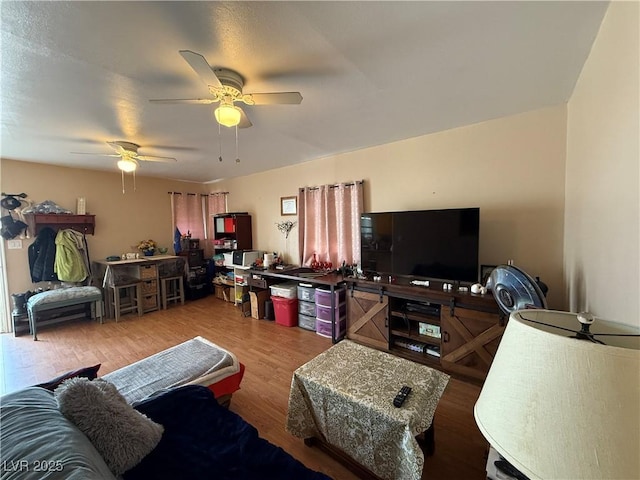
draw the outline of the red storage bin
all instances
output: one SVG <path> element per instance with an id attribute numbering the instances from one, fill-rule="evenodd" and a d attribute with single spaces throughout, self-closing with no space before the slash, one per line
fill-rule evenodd
<path id="1" fill-rule="evenodd" d="M 275 322 L 278 324 L 289 327 L 296 326 L 298 325 L 298 298 L 287 298 L 275 296 L 270 296 L 273 303 L 275 315 Z"/>

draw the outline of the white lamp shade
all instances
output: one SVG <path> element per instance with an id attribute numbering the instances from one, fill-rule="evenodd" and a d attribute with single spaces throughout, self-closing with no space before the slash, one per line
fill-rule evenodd
<path id="1" fill-rule="evenodd" d="M 482 434 L 499 453 L 530 479 L 640 479 L 640 353 L 638 337 L 596 337 L 608 345 L 570 338 L 573 333 L 534 323 L 528 320 L 577 330 L 581 327 L 576 314 L 543 310 L 523 310 L 512 313 L 474 410 L 475 419 Z M 639 334 L 638 328 L 598 320 L 591 327 L 591 332 Z"/>
<path id="2" fill-rule="evenodd" d="M 137 163 L 135 160 L 127 158 L 123 158 L 117 162 L 117 165 L 119 169 L 123 171 L 128 173 L 130 172 L 134 172 L 137 168 Z"/>
<path id="3" fill-rule="evenodd" d="M 239 124 L 241 119 L 241 112 L 239 108 L 233 105 L 222 104 L 222 105 L 215 109 L 214 114 L 216 119 L 220 124 L 224 126 L 231 127 L 235 126 Z"/>

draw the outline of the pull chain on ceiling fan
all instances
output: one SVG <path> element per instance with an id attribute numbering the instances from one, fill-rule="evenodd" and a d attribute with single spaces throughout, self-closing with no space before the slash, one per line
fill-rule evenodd
<path id="1" fill-rule="evenodd" d="M 239 152 L 239 138 L 238 127 L 236 124 L 235 131 L 235 136 L 236 158 L 236 163 L 240 163 Z M 219 124 L 218 127 L 219 152 L 219 156 L 218 158 L 219 162 L 223 162 L 222 151 L 222 147 L 221 128 L 221 124 Z"/>

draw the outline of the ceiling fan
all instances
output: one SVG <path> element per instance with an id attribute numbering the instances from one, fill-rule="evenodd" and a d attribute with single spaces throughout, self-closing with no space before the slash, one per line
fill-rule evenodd
<path id="1" fill-rule="evenodd" d="M 219 102 L 220 104 L 214 112 L 215 117 L 219 124 L 229 127 L 249 128 L 252 124 L 242 109 L 234 104 L 237 102 L 242 102 L 249 105 L 300 104 L 303 96 L 298 92 L 251 93 L 247 94 L 243 93 L 244 80 L 242 76 L 233 70 L 219 67 L 212 68 L 203 55 L 187 50 L 182 50 L 179 52 L 200 78 L 208 86 L 210 94 L 214 97 L 207 99 L 153 99 L 149 102 L 171 104 L 201 104 L 208 105 Z"/>
<path id="2" fill-rule="evenodd" d="M 139 165 L 139 161 L 144 161 L 170 163 L 178 161 L 172 157 L 166 157 L 146 155 L 139 155 L 138 153 L 139 145 L 128 141 L 109 141 L 105 142 L 114 149 L 116 153 L 114 154 L 100 154 L 84 152 L 70 152 L 74 154 L 95 155 L 111 157 L 119 157 L 120 159 L 117 163 L 118 168 L 124 172 L 135 172 Z"/>
<path id="3" fill-rule="evenodd" d="M 178 161 L 172 157 L 153 156 L 151 155 L 138 155 L 139 145 L 131 142 L 119 140 L 117 141 L 110 141 L 106 142 L 109 146 L 113 148 L 116 153 L 112 154 L 100 154 L 85 152 L 70 152 L 74 154 L 94 155 L 120 158 L 117 162 L 117 167 L 122 171 L 122 181 L 123 193 L 125 193 L 124 184 L 124 173 L 133 173 L 134 177 L 134 191 L 135 189 L 135 172 L 139 166 L 139 162 L 144 161 L 170 163 Z"/>

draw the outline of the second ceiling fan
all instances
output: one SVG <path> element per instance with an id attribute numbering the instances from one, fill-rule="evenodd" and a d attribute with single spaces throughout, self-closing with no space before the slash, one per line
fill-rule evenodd
<path id="1" fill-rule="evenodd" d="M 251 93 L 247 94 L 243 93 L 244 80 L 242 76 L 233 70 L 222 68 L 212 68 L 203 55 L 187 50 L 182 50 L 179 52 L 207 86 L 213 97 L 205 99 L 153 99 L 149 102 L 169 104 L 208 104 L 220 103 L 214 113 L 219 124 L 229 127 L 249 128 L 252 124 L 242 109 L 234 104 L 236 102 L 242 102 L 249 105 L 300 104 L 303 96 L 298 92 Z"/>

